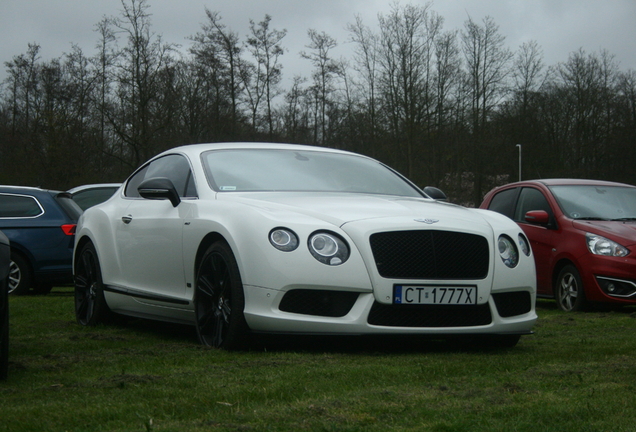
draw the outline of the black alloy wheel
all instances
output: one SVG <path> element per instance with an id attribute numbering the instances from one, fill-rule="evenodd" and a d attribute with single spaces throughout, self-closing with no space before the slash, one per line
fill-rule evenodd
<path id="1" fill-rule="evenodd" d="M 243 313 L 245 303 L 243 289 L 238 266 L 229 245 L 221 240 L 209 246 L 202 259 L 197 273 L 194 297 L 195 319 L 198 338 L 203 345 L 211 347 L 229 349 L 240 349 L 246 347 L 248 329 Z"/>
<path id="2" fill-rule="evenodd" d="M 566 265 L 560 272 L 556 282 L 554 293 L 558 307 L 562 310 L 568 312 L 585 310 L 587 303 L 580 274 L 574 265 Z"/>
<path id="3" fill-rule="evenodd" d="M 111 313 L 105 300 L 100 266 L 97 254 L 93 244 L 89 242 L 83 246 L 75 264 L 75 273 L 74 277 L 75 283 L 75 313 L 77 322 L 82 325 L 87 326 L 93 326 L 99 323 L 106 322 Z"/>

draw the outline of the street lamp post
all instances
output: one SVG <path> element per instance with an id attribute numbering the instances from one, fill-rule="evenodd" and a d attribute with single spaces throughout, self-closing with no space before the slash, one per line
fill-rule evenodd
<path id="1" fill-rule="evenodd" d="M 519 177 L 519 181 L 523 180 L 522 179 L 522 145 L 520 144 L 516 144 L 516 146 L 518 149 L 518 161 Z"/>

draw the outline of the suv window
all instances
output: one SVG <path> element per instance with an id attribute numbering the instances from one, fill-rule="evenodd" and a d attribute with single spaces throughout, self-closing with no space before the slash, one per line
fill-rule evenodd
<path id="1" fill-rule="evenodd" d="M 518 190 L 518 188 L 510 188 L 502 191 L 494 195 L 489 205 L 489 209 L 500 213 L 512 219 L 514 211 L 514 206 Z"/>
<path id="2" fill-rule="evenodd" d="M 0 194 L 0 218 L 29 218 L 36 217 L 44 213 L 43 208 L 35 198 L 31 196 L 7 194 Z"/>
<path id="3" fill-rule="evenodd" d="M 67 215 L 69 218 L 76 220 L 80 217 L 83 211 L 75 201 L 73 201 L 72 196 L 67 193 L 59 193 L 54 196 L 55 200 Z"/>
<path id="4" fill-rule="evenodd" d="M 545 210 L 550 216 L 554 215 L 547 200 L 541 191 L 533 188 L 523 188 L 520 194 L 514 220 L 525 222 L 525 215 L 528 211 L 539 210 Z"/>
<path id="5" fill-rule="evenodd" d="M 137 188 L 145 179 L 159 177 L 164 177 L 170 179 L 173 183 L 180 197 L 196 197 L 197 193 L 189 163 L 186 158 L 180 155 L 169 155 L 155 160 L 138 171 L 128 182 L 125 192 L 125 196 L 130 197 L 140 197 Z"/>

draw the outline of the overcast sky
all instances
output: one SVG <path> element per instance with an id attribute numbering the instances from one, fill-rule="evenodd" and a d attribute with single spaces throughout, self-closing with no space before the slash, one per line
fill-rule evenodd
<path id="1" fill-rule="evenodd" d="M 615 55 L 621 70 L 636 69 L 636 0 L 434 0 L 432 8 L 445 19 L 444 30 L 461 29 L 469 16 L 481 25 L 484 17 L 491 16 L 511 49 L 515 50 L 525 41 L 536 40 L 543 50 L 546 66 L 567 60 L 570 53 L 582 48 L 589 53 L 605 49 Z M 311 68 L 306 60 L 300 59 L 299 53 L 308 43 L 307 30 L 312 28 L 336 38 L 340 46 L 331 53 L 337 58 L 348 54 L 346 26 L 359 14 L 367 25 L 376 27 L 378 13 L 388 14 L 394 2 L 387 0 L 149 0 L 152 28 L 166 42 L 181 44 L 186 49 L 189 45 L 188 37 L 201 30 L 201 25 L 205 20 L 205 8 L 219 12 L 225 25 L 240 35 L 243 40 L 248 31 L 250 18 L 259 23 L 267 13 L 272 17 L 271 28 L 286 29 L 288 33 L 282 43 L 288 51 L 283 57 L 284 75 L 288 78 L 294 75 L 309 76 Z M 78 44 L 87 56 L 94 55 L 98 35 L 94 32 L 95 26 L 104 16 L 118 16 L 122 8 L 121 0 L 0 0 L 0 81 L 6 77 L 4 64 L 15 56 L 26 52 L 28 43 L 40 44 L 42 60 L 49 60 L 71 51 L 71 44 Z M 420 0 L 401 0 L 400 4 L 427 4 Z"/>

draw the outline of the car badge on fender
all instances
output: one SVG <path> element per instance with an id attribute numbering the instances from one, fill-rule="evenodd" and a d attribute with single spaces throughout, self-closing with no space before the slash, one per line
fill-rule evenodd
<path id="1" fill-rule="evenodd" d="M 428 224 L 433 224 L 439 222 L 439 220 L 437 219 L 423 218 L 419 218 L 421 219 L 413 219 L 417 222 L 420 222 Z"/>

